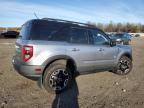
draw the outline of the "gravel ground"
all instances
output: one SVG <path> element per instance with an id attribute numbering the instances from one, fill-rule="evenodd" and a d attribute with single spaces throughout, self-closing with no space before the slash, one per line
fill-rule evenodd
<path id="1" fill-rule="evenodd" d="M 133 49 L 133 69 L 131 73 L 126 76 L 121 76 L 108 72 L 104 72 L 78 76 L 75 81 L 73 85 L 70 89 L 63 93 L 59 95 L 51 94 L 47 92 L 43 89 L 38 88 L 37 83 L 21 76 L 14 70 L 12 65 L 11 63 L 12 55 L 13 57 L 15 51 L 14 47 L 15 41 L 14 39 L 0 39 L 0 107 L 3 108 L 59 108 L 144 108 L 144 50 L 143 52 L 144 46 L 144 38 L 140 37 L 138 38 L 133 38 L 132 42 L 131 42 Z"/>

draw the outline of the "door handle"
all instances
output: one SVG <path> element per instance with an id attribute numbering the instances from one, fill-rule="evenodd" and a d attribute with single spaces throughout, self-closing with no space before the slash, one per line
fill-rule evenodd
<path id="1" fill-rule="evenodd" d="M 74 48 L 70 51 L 80 51 L 80 49 Z"/>
<path id="2" fill-rule="evenodd" d="M 103 48 L 99 48 L 98 51 L 104 51 L 104 49 Z"/>

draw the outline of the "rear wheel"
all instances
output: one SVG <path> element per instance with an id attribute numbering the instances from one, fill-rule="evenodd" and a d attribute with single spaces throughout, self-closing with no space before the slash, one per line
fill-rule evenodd
<path id="1" fill-rule="evenodd" d="M 114 73 L 115 73 L 119 75 L 127 75 L 130 71 L 131 73 L 132 67 L 132 60 L 129 58 L 125 56 L 122 56 L 119 61 L 117 67 L 114 71 Z"/>
<path id="2" fill-rule="evenodd" d="M 55 93 L 59 93 L 63 91 L 68 88 L 71 84 L 72 80 L 72 75 L 70 70 L 67 66 L 66 68 L 66 64 L 64 60 L 58 60 L 51 64 L 50 65 L 45 71 L 43 78 L 43 83 L 44 87 L 47 91 Z"/>

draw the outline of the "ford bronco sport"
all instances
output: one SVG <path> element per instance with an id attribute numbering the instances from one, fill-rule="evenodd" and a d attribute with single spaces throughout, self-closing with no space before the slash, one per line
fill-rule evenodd
<path id="1" fill-rule="evenodd" d="M 13 58 L 12 62 L 15 69 L 17 71 L 22 75 L 28 78 L 36 80 L 48 91 L 59 93 L 64 90 L 70 86 L 72 81 L 75 74 L 81 74 L 97 72 L 104 71 L 111 71 L 117 74 L 122 75 L 126 75 L 131 71 L 132 67 L 132 50 L 131 46 L 127 45 L 117 45 L 102 31 L 87 24 L 69 21 L 57 19 L 45 18 L 43 19 L 35 19 L 28 21 L 22 25 L 21 33 L 20 31 L 19 37 L 16 41 L 16 52 Z"/>

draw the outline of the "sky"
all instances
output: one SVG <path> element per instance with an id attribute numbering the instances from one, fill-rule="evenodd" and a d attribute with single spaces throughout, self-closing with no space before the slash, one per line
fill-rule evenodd
<path id="1" fill-rule="evenodd" d="M 36 18 L 34 14 L 35 12 L 39 18 L 53 18 L 82 22 L 87 22 L 104 23 L 108 23 L 111 21 L 115 23 L 121 22 L 122 23 L 130 22 L 131 23 L 140 23 L 144 24 L 144 0 L 0 0 L 0 27 L 18 27 L 25 23 L 28 20 L 32 19 L 36 19 Z"/>

